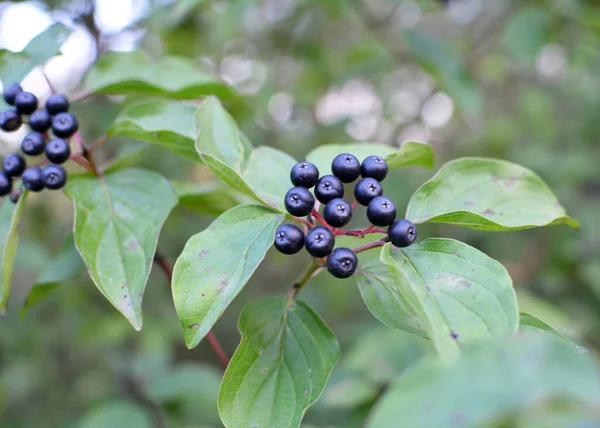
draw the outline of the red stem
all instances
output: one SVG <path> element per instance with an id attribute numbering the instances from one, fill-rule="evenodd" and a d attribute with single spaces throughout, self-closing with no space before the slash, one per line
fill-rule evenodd
<path id="1" fill-rule="evenodd" d="M 361 230 L 346 230 L 336 229 L 335 235 L 355 236 L 363 238 L 365 235 L 377 233 L 387 234 L 387 230 L 376 228 L 372 224 L 369 228 Z"/>
<path id="2" fill-rule="evenodd" d="M 77 163 L 88 170 L 93 171 L 92 167 L 89 161 L 82 156 L 77 154 L 71 154 L 70 159 L 71 160 Z"/>
<path id="3" fill-rule="evenodd" d="M 302 218 L 296 217 L 292 217 L 292 221 L 293 220 L 297 222 L 301 223 L 306 226 L 310 228 L 312 227 L 312 225 L 309 221 Z"/>
<path id="4" fill-rule="evenodd" d="M 216 337 L 213 332 L 207 332 L 206 339 L 218 358 L 220 363 L 225 370 L 229 363 L 229 359 L 227 355 Z M 173 270 L 171 266 L 164 255 L 157 251 L 155 254 L 154 259 L 160 267 L 163 272 L 170 282 L 173 274 Z"/>
<path id="5" fill-rule="evenodd" d="M 331 230 L 333 230 L 333 229 L 325 220 L 319 213 L 317 210 L 313 209 L 311 213 L 323 226 Z"/>
<path id="6" fill-rule="evenodd" d="M 360 204 L 356 201 L 355 201 L 351 204 L 351 208 L 353 209 Z"/>
<path id="7" fill-rule="evenodd" d="M 374 248 L 385 245 L 389 240 L 387 237 L 386 238 L 382 238 L 381 240 L 374 241 L 352 249 L 353 253 L 358 253 Z"/>

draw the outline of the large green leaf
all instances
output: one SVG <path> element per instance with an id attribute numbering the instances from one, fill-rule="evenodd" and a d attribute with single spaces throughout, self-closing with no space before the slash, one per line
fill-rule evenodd
<path id="1" fill-rule="evenodd" d="M 175 264 L 172 285 L 174 302 L 184 333 L 186 344 L 189 348 L 195 347 L 209 331 L 227 307 L 244 286 L 258 266 L 273 243 L 275 231 L 284 220 L 284 216 L 255 205 L 240 205 L 224 213 L 211 224 L 206 230 L 191 237 Z"/>
<path id="2" fill-rule="evenodd" d="M 202 214 L 217 216 L 237 205 L 238 201 L 229 189 L 216 182 L 201 183 L 177 181 L 170 182 L 174 188 L 179 199 L 179 205 L 193 211 Z"/>
<path id="3" fill-rule="evenodd" d="M 13 204 L 6 196 L 2 201 L 0 208 L 0 259 L 2 263 L 0 271 L 0 314 L 5 311 L 8 298 L 10 294 L 15 261 L 16 257 L 18 241 L 18 236 L 17 229 L 28 194 L 26 190 L 21 196 L 16 204 Z"/>
<path id="4" fill-rule="evenodd" d="M 519 321 L 516 297 L 510 277 L 502 265 L 474 248 L 458 241 L 447 239 L 430 238 L 410 247 L 401 249 L 388 244 L 382 248 L 381 261 L 388 266 L 396 281 L 395 291 L 407 304 L 419 320 L 419 324 L 428 335 L 441 355 L 450 357 L 456 354 L 460 346 L 491 336 L 497 336 L 517 330 Z"/>
<path id="5" fill-rule="evenodd" d="M 519 330 L 528 332 L 530 334 L 538 334 L 542 332 L 545 332 L 553 334 L 569 343 L 581 352 L 587 352 L 586 349 L 578 345 L 570 339 L 557 331 L 551 326 L 545 322 L 531 314 L 523 312 L 521 312 L 520 317 Z"/>
<path id="6" fill-rule="evenodd" d="M 81 176 L 70 179 L 66 189 L 67 195 L 75 202 L 75 216 L 74 235 L 77 248 L 87 266 L 91 277 L 100 291 L 130 322 L 136 330 L 140 330 L 142 326 L 141 306 L 143 293 L 151 268 L 160 230 L 170 212 L 177 202 L 177 198 L 173 189 L 165 178 L 156 173 L 141 169 L 128 169 L 102 177 Z"/>
<path id="7" fill-rule="evenodd" d="M 498 338 L 465 349 L 461 357 L 452 364 L 446 365 L 439 360 L 432 359 L 426 360 L 397 380 L 375 407 L 367 424 L 367 428 L 387 428 L 395 426 L 418 427 L 453 427 L 458 428 L 490 426 L 494 421 L 524 412 L 535 406 L 554 399 L 568 399 L 596 406 L 600 403 L 600 387 L 598 375 L 591 361 L 579 354 L 567 343 L 548 334 L 528 335 L 516 338 Z"/>
<path id="8" fill-rule="evenodd" d="M 195 149 L 194 144 L 196 133 L 196 127 L 195 116 L 196 106 L 174 101 L 160 101 L 155 100 L 140 102 L 127 107 L 118 115 L 108 133 L 109 137 L 120 135 L 143 141 L 160 145 L 182 156 L 199 162 L 199 156 Z"/>
<path id="9" fill-rule="evenodd" d="M 92 93 L 117 94 L 138 94 L 160 96 L 179 99 L 193 99 L 208 95 L 213 95 L 230 98 L 236 95 L 233 90 L 217 77 L 202 69 L 200 65 L 187 58 L 165 56 L 153 62 L 142 51 L 109 52 L 98 61 L 87 75 L 85 84 Z"/>
<path id="10" fill-rule="evenodd" d="M 416 223 L 432 222 L 447 223 L 479 229 L 499 231 L 524 229 L 540 226 L 559 224 L 567 224 L 573 227 L 578 227 L 578 223 L 569 217 L 547 185 L 533 172 L 523 167 L 506 161 L 482 158 L 462 158 L 445 164 L 434 177 L 425 183 L 413 194 L 407 208 L 406 217 Z"/>
<path id="11" fill-rule="evenodd" d="M 390 154 L 386 158 L 389 167 L 394 168 L 402 166 L 415 165 L 431 168 L 434 166 L 433 151 L 431 147 L 427 144 L 417 142 L 407 141 L 402 144 L 401 149 Z"/>
<path id="12" fill-rule="evenodd" d="M 318 399 L 340 354 L 339 346 L 333 333 L 317 314 L 304 302 L 291 300 L 285 297 L 270 297 L 248 304 L 240 316 L 239 327 L 242 339 L 224 375 L 218 401 L 220 414 L 225 427 L 298 427 L 306 409 Z"/>

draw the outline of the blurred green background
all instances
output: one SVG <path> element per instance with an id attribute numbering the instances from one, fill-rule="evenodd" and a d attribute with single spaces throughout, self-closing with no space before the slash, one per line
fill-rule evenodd
<path id="1" fill-rule="evenodd" d="M 169 54 L 189 57 L 217 72 L 243 96 L 225 105 L 255 145 L 271 145 L 301 159 L 318 144 L 371 140 L 397 146 L 408 139 L 428 143 L 435 149 L 436 167 L 459 156 L 487 156 L 510 160 L 533 169 L 546 181 L 581 226 L 579 233 L 563 226 L 508 233 L 491 233 L 438 225 L 420 226 L 419 237 L 438 236 L 458 238 L 496 258 L 509 270 L 519 295 L 520 309 L 536 315 L 595 354 L 600 344 L 600 99 L 600 3 L 593 0 L 456 0 L 451 2 L 404 0 L 95 0 L 68 0 L 52 2 L 0 2 L 0 48 L 18 51 L 53 22 L 62 22 L 75 29 L 62 48 L 63 55 L 50 60 L 43 68 L 58 90 L 78 95 L 87 68 L 106 51 L 141 49 L 154 59 Z M 97 291 L 81 263 L 78 278 L 61 283 L 43 302 L 20 314 L 29 289 L 61 248 L 72 227 L 72 202 L 61 193 L 44 192 L 31 198 L 25 210 L 13 292 L 7 316 L 0 320 L 0 427 L 220 427 L 215 403 L 222 370 L 206 342 L 189 352 L 185 347 L 166 279 L 157 268 L 152 271 L 144 301 L 144 330 L 139 334 Z M 308 285 L 301 293 L 335 331 L 342 345 L 342 357 L 323 398 L 306 414 L 306 426 L 359 427 L 374 400 L 392 377 L 432 349 L 428 342 L 379 326 L 366 309 L 352 280 L 342 281 L 323 276 Z M 285 293 L 302 267 L 301 256 L 289 258 L 273 251 L 213 330 L 231 355 L 239 340 L 236 326 L 239 312 L 249 301 L 263 296 Z M 86 142 L 101 136 L 117 113 L 136 97 L 94 97 L 73 105 Z M 205 228 L 212 219 L 178 207 L 166 222 L 157 248 L 173 263 L 189 237 Z M 213 179 L 202 167 L 157 147 L 137 152 L 136 163 L 159 171 L 170 179 L 209 182 Z M 384 184 L 385 191 L 402 210 L 412 193 L 433 171 L 409 167 L 393 173 Z M 98 150 L 100 161 L 107 162 L 135 142 L 116 138 Z M 44 97 L 49 92 L 39 68 L 26 77 L 22 86 Z M 0 134 L 2 154 L 16 150 L 20 136 Z M 361 372 L 370 381 L 365 384 L 344 384 L 346 372 Z"/>

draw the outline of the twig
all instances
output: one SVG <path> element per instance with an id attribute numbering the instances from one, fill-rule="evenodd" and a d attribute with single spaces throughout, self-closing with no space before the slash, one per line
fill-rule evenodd
<path id="1" fill-rule="evenodd" d="M 323 271 L 324 267 L 320 266 L 314 261 L 298 278 L 293 284 L 288 295 L 289 299 L 293 299 L 309 280 L 313 278 Z"/>
<path id="2" fill-rule="evenodd" d="M 86 169 L 93 172 L 93 169 L 91 165 L 88 160 L 83 157 L 82 155 L 76 154 L 71 154 L 70 158 L 69 159 L 77 163 Z"/>
<path id="3" fill-rule="evenodd" d="M 373 248 L 374 248 L 385 245 L 388 241 L 389 243 L 389 238 L 386 237 L 379 240 L 368 243 L 357 247 L 351 250 L 356 254 Z"/>

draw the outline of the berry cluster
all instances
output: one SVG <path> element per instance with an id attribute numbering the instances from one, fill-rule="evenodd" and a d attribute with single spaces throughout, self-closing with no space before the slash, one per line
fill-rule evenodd
<path id="1" fill-rule="evenodd" d="M 331 165 L 332 175 L 319 176 L 319 171 L 314 164 L 307 162 L 298 163 L 292 168 L 290 176 L 294 187 L 287 192 L 284 203 L 287 211 L 305 226 L 306 234 L 295 224 L 284 224 L 277 228 L 274 245 L 283 254 L 295 254 L 305 247 L 308 253 L 315 258 L 327 258 L 326 264 L 329 272 L 336 278 L 348 278 L 355 272 L 358 260 L 356 255 L 357 249 L 334 248 L 336 235 L 363 236 L 370 233 L 387 233 L 385 240 L 399 247 L 407 247 L 415 241 L 417 236 L 416 226 L 406 219 L 396 220 L 396 206 L 390 199 L 384 196 L 381 184 L 388 172 L 388 166 L 385 160 L 378 156 L 369 156 L 361 164 L 355 156 L 346 153 L 336 156 Z M 367 206 L 366 214 L 371 226 L 363 230 L 340 230 L 352 220 L 353 208 L 359 204 Z M 356 202 L 351 204 L 344 200 L 344 183 L 351 183 L 362 177 L 356 184 L 353 191 Z M 324 205 L 322 216 L 319 212 L 320 204 Z M 388 226 L 388 231 L 376 228 Z M 308 190 L 314 186 L 314 195 Z M 307 220 L 299 218 L 308 216 Z"/>
<path id="2" fill-rule="evenodd" d="M 27 167 L 24 157 L 19 154 L 10 154 L 3 159 L 3 169 L 0 173 L 0 196 L 10 195 L 12 201 L 16 202 L 21 192 L 19 188 L 13 190 L 13 180 L 21 176 L 22 185 L 27 189 L 36 192 L 41 191 L 45 188 L 54 190 L 62 188 L 66 184 L 67 174 L 64 168 L 60 165 L 69 159 L 71 154 L 69 139 L 78 131 L 78 123 L 75 117 L 69 111 L 69 102 L 66 96 L 59 94 L 51 95 L 46 102 L 45 109 L 38 109 L 38 99 L 34 94 L 24 91 L 19 84 L 14 83 L 6 88 L 4 92 L 4 101 L 15 108 L 0 113 L 0 129 L 9 132 L 17 131 L 23 123 L 27 123 L 32 131 L 25 136 L 21 143 L 21 151 L 27 156 L 37 156 L 44 153 L 50 164 L 42 168 L 35 166 Z M 49 133 L 51 129 L 54 138 L 50 138 Z M 27 121 L 22 116 L 29 116 Z"/>

